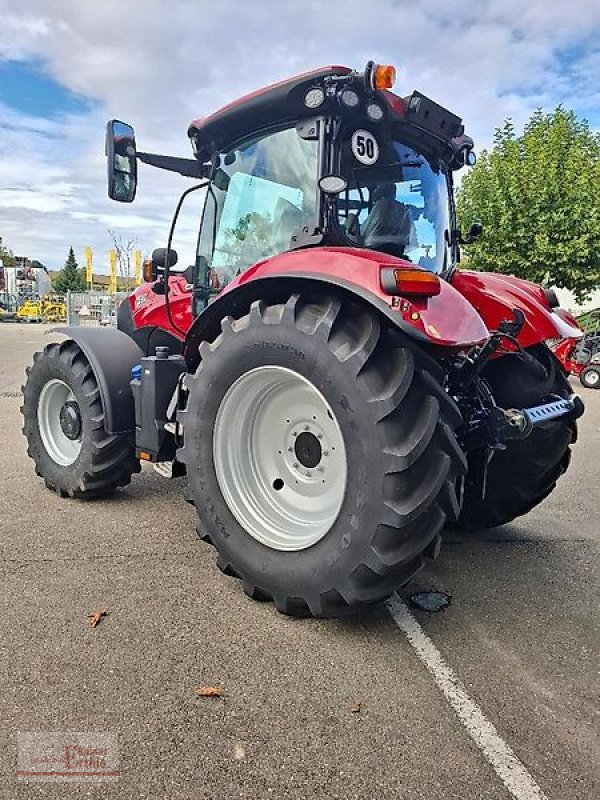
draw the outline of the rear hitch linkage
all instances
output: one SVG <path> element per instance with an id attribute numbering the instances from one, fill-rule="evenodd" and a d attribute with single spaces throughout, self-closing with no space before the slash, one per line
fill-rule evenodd
<path id="1" fill-rule="evenodd" d="M 542 382 L 548 379 L 547 369 L 540 362 L 522 348 L 516 338 L 524 327 L 525 319 L 523 312 L 515 308 L 513 312 L 513 320 L 503 320 L 484 345 L 473 350 L 451 376 L 449 383 L 450 394 L 464 399 L 466 405 L 471 407 L 471 413 L 467 418 L 460 437 L 466 452 L 485 446 L 491 451 L 505 449 L 507 442 L 528 437 L 534 428 L 554 419 L 566 416 L 576 419 L 581 416 L 584 410 L 583 400 L 574 394 L 566 399 L 556 395 L 548 402 L 534 407 L 519 409 L 511 408 L 505 409 L 498 406 L 486 382 L 478 379 L 483 369 L 506 339 L 515 347 L 511 352 Z"/>
<path id="2" fill-rule="evenodd" d="M 525 316 L 520 309 L 513 308 L 513 320 L 503 320 L 496 331 L 492 331 L 489 339 L 482 347 L 476 348 L 467 357 L 464 362 L 454 373 L 452 380 L 452 387 L 460 393 L 464 391 L 478 376 L 504 341 L 510 341 L 514 348 L 513 354 L 523 362 L 527 368 L 541 380 L 547 380 L 548 374 L 544 366 L 522 348 L 516 337 L 520 334 L 525 322 Z"/>
<path id="3" fill-rule="evenodd" d="M 583 400 L 575 394 L 567 399 L 558 397 L 550 402 L 529 408 L 519 409 L 502 409 L 495 404 L 491 396 L 486 399 L 494 403 L 475 411 L 463 429 L 462 442 L 466 452 L 484 446 L 494 449 L 504 449 L 508 441 L 526 438 L 537 427 L 551 420 L 566 416 L 576 419 L 582 415 L 584 410 Z"/>

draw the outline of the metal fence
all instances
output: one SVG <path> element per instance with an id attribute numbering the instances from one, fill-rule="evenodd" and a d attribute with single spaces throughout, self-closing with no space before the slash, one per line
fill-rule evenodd
<path id="1" fill-rule="evenodd" d="M 108 294 L 97 292 L 89 291 L 87 292 L 68 292 L 66 297 L 67 309 L 67 319 L 69 325 L 93 326 L 116 326 L 116 311 L 121 301 L 128 295 L 121 291 L 114 294 Z"/>

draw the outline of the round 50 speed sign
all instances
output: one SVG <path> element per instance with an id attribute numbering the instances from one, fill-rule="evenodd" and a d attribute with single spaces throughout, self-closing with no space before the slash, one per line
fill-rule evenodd
<path id="1" fill-rule="evenodd" d="M 352 152 L 355 158 L 361 163 L 367 165 L 371 165 L 375 164 L 379 156 L 379 145 L 374 135 L 367 130 L 359 129 L 353 133 L 351 143 Z"/>

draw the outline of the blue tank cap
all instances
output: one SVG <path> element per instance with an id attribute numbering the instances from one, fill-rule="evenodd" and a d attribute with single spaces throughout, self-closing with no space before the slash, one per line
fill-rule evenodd
<path id="1" fill-rule="evenodd" d="M 141 379 L 142 370 L 142 366 L 143 365 L 139 364 L 138 365 L 134 365 L 131 369 L 132 380 L 133 379 Z"/>

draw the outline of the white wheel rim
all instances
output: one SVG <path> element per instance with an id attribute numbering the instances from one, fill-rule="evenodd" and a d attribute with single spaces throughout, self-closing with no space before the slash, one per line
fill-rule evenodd
<path id="1" fill-rule="evenodd" d="M 595 370 L 590 370 L 585 377 L 586 382 L 587 381 L 588 385 L 593 386 L 597 385 L 600 380 L 600 373 Z"/>
<path id="2" fill-rule="evenodd" d="M 62 466 L 68 466 L 75 462 L 81 450 L 81 436 L 77 439 L 71 439 L 66 436 L 61 426 L 60 413 L 63 406 L 67 401 L 76 402 L 75 396 L 69 386 L 61 380 L 52 378 L 43 388 L 40 394 L 38 404 L 38 425 L 42 442 L 49 456 L 58 464 Z"/>
<path id="3" fill-rule="evenodd" d="M 325 398 L 311 382 L 292 370 L 277 366 L 267 366 L 251 370 L 240 377 L 229 389 L 221 402 L 214 425 L 213 448 L 214 465 L 219 486 L 229 508 L 243 528 L 260 543 L 279 551 L 298 551 L 312 546 L 325 536 L 337 518 L 346 492 L 347 474 L 346 448 L 338 422 Z"/>

